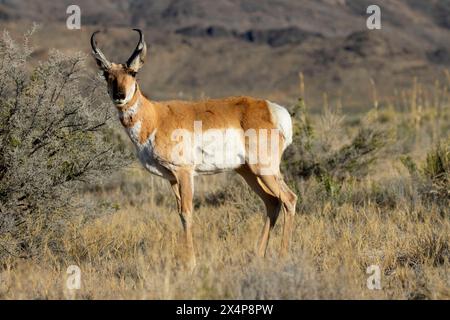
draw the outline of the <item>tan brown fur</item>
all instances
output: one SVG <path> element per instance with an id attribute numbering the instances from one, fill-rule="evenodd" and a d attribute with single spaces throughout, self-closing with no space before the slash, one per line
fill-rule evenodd
<path id="1" fill-rule="evenodd" d="M 194 121 L 201 121 L 203 130 L 213 129 L 232 128 L 242 129 L 245 131 L 249 129 L 277 129 L 274 123 L 266 101 L 248 97 L 230 97 L 222 99 L 213 99 L 201 101 L 182 101 L 178 100 L 164 101 L 151 101 L 145 98 L 138 87 L 132 100 L 124 106 L 119 108 L 120 115 L 122 114 L 139 99 L 141 103 L 139 110 L 131 117 L 120 117 L 123 126 L 128 128 L 132 127 L 140 120 L 142 124 L 140 138 L 140 143 L 145 143 L 155 128 L 159 128 L 156 135 L 156 144 L 165 148 L 159 148 L 160 155 L 170 157 L 171 147 L 177 143 L 171 140 L 171 133 L 177 129 L 185 129 L 190 131 L 194 131 Z"/>

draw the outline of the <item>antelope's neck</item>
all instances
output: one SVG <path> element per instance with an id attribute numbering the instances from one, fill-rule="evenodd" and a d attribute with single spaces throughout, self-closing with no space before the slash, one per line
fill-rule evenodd
<path id="1" fill-rule="evenodd" d="M 152 103 L 142 95 L 138 85 L 136 84 L 135 93 L 129 102 L 122 106 L 117 106 L 121 123 L 129 134 L 133 142 L 137 144 L 144 144 L 148 139 L 151 133 L 155 130 L 156 116 Z"/>
<path id="2" fill-rule="evenodd" d="M 124 127 L 128 127 L 132 124 L 133 120 L 137 114 L 139 109 L 142 104 L 142 99 L 140 91 L 139 86 L 136 84 L 134 93 L 131 99 L 124 105 L 116 105 L 117 109 L 119 113 L 119 117 L 121 122 Z"/>

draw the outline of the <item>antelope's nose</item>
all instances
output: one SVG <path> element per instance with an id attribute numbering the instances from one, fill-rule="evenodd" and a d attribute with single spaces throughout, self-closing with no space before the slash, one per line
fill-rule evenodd
<path id="1" fill-rule="evenodd" d="M 113 96 L 114 99 L 117 100 L 124 100 L 125 98 L 125 93 L 121 92 L 115 92 Z"/>

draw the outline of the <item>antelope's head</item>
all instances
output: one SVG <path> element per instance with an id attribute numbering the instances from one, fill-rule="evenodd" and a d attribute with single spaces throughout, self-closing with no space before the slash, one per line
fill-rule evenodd
<path id="1" fill-rule="evenodd" d="M 103 72 L 106 82 L 107 80 L 108 93 L 115 104 L 120 107 L 124 105 L 132 99 L 137 88 L 136 75 L 139 70 L 143 65 L 145 60 L 147 49 L 141 30 L 137 29 L 132 29 L 139 33 L 139 42 L 136 48 L 126 63 L 122 64 L 111 63 L 96 45 L 95 36 L 99 31 L 94 32 L 91 37 L 92 52 L 98 66 Z"/>

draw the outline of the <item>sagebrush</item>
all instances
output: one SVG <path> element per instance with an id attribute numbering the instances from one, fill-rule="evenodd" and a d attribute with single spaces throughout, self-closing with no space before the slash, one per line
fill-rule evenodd
<path id="1" fill-rule="evenodd" d="M 51 51 L 47 60 L 31 68 L 29 59 L 32 49 L 29 40 L 31 33 L 26 35 L 23 43 L 14 42 L 5 31 L 0 41 L 0 257 L 5 255 L 26 256 L 37 254 L 38 250 L 45 241 L 46 230 L 56 234 L 63 232 L 65 219 L 76 213 L 80 204 L 75 201 L 73 197 L 82 185 L 95 183 L 97 179 L 122 166 L 127 157 L 108 136 L 112 114 L 109 105 L 101 102 L 102 94 L 97 88 L 96 76 L 87 74 L 84 63 L 85 59 L 83 54 L 66 55 L 56 51 Z M 32 232 L 39 225 L 39 232 Z"/>

